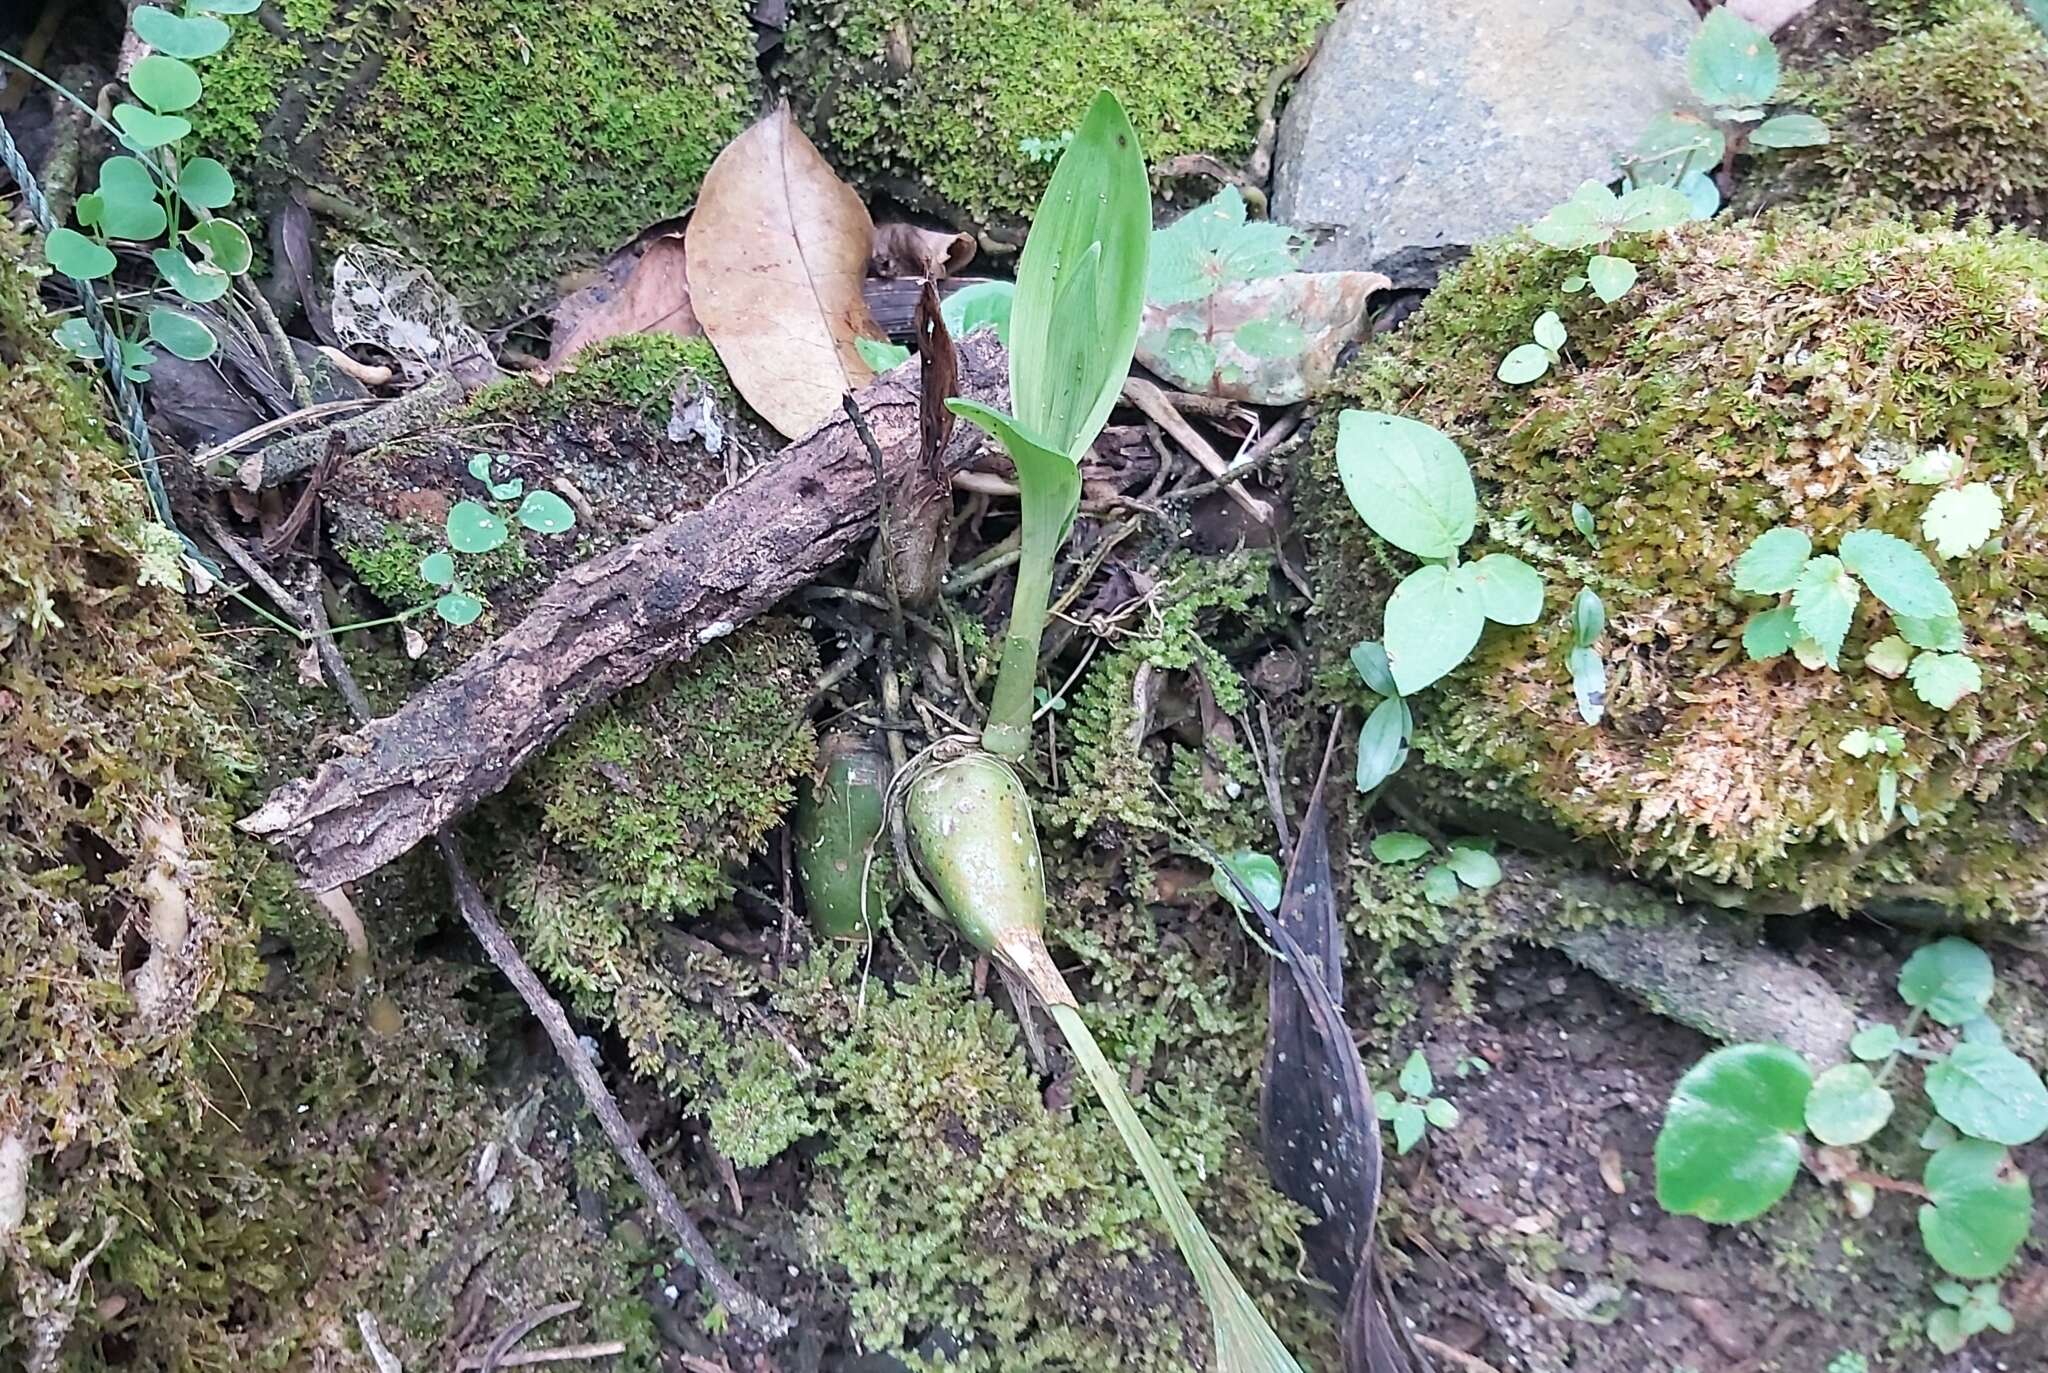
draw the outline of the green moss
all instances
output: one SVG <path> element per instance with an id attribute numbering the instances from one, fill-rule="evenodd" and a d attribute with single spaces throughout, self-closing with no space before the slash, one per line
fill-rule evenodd
<path id="1" fill-rule="evenodd" d="M 208 92 L 197 121 L 202 141 L 224 150 L 249 180 L 274 197 L 294 174 L 343 198 L 413 241 L 446 285 L 490 315 L 508 313 L 568 268 L 589 263 L 652 222 L 683 212 L 716 151 L 740 129 L 755 102 L 754 48 L 745 5 L 733 0 L 507 0 L 484 8 L 457 0 L 398 6 L 388 0 L 294 0 L 278 24 L 259 15 L 237 22 L 237 39 L 204 67 Z"/>
<path id="2" fill-rule="evenodd" d="M 679 381 L 689 376 L 704 384 L 719 401 L 728 406 L 738 403 L 728 377 L 708 339 L 657 333 L 621 335 L 603 342 L 578 355 L 573 365 L 544 382 L 522 377 L 509 378 L 483 387 L 468 405 L 465 418 L 488 421 L 518 416 L 557 421 L 578 407 L 618 407 L 649 416 L 658 411 L 664 424 Z"/>
<path id="3" fill-rule="evenodd" d="M 932 208 L 947 207 L 977 223 L 1016 218 L 1036 204 L 1060 147 L 1098 88 L 1113 89 L 1130 110 L 1147 157 L 1154 165 L 1178 154 L 1201 152 L 1233 162 L 1250 152 L 1257 129 L 1257 109 L 1272 70 L 1296 57 L 1335 8 L 1328 0 L 1045 0 L 1028 6 L 993 0 L 805 0 L 792 21 L 788 80 L 811 131 L 842 169 L 868 174 L 892 192 Z"/>
<path id="4" fill-rule="evenodd" d="M 1550 576 L 1546 615 L 1528 631 L 1490 627 L 1472 661 L 1417 702 L 1423 764 L 1403 780 L 1444 812 L 1513 816 L 1631 863 L 1711 882 L 1774 889 L 1787 904 L 1830 899 L 1828 868 L 1886 838 L 1873 771 L 1837 749 L 1855 726 L 1895 723 L 1909 736 L 1905 798 L 1918 808 L 1920 836 L 1943 830 L 1966 801 L 2037 765 L 2039 642 L 2021 630 L 2025 609 L 2048 585 L 2048 552 L 2023 531 L 1995 553 L 1944 564 L 1987 686 L 1945 715 L 1859 666 L 1863 649 L 1888 623 L 1866 605 L 1838 673 L 1745 662 L 1736 637 L 1756 603 L 1729 590 L 1728 566 L 1757 533 L 1780 522 L 1801 525 L 1826 549 L 1850 528 L 1882 528 L 1913 540 L 1930 490 L 1901 482 L 1896 469 L 1916 445 L 1944 444 L 1967 456 L 1969 477 L 1996 483 L 2021 532 L 2045 493 L 2033 438 L 2044 417 L 2039 381 L 2048 351 L 2040 292 L 2048 249 L 2033 239 L 1883 221 L 1835 230 L 1784 217 L 1684 229 L 1658 247 L 1631 245 L 1643 283 L 1612 308 L 1556 289 L 1579 260 L 1514 242 L 1484 247 L 1434 294 L 1419 316 L 1347 374 L 1343 404 L 1395 410 L 1437 424 L 1465 448 L 1492 518 L 1468 552 L 1512 545 Z M 1378 629 L 1379 607 L 1406 560 L 1367 534 L 1333 479 L 1334 424 L 1324 423 L 1307 473 L 1307 505 L 1327 660 Z M 1569 600 L 1581 583 L 1599 586 L 1609 612 L 1610 713 L 1597 728 L 1578 720 L 1564 664 Z M 1544 307 L 1564 313 L 1573 361 L 1556 380 L 1521 389 L 1498 384 L 1492 368 Z M 1593 509 L 1602 541 L 1590 550 L 1570 527 L 1573 500 Z"/>
<path id="5" fill-rule="evenodd" d="M 393 610 L 403 610 L 431 603 L 439 592 L 420 575 L 419 565 L 435 546 L 409 536 L 405 528 L 395 522 L 384 526 L 381 539 L 373 543 L 344 543 L 339 550 L 364 589 Z"/>
<path id="6" fill-rule="evenodd" d="M 530 784 L 548 834 L 591 868 L 600 888 L 659 914 L 698 911 L 731 894 L 729 868 L 757 845 L 793 803 L 795 782 L 812 764 L 816 735 L 802 711 L 817 666 L 815 648 L 805 633 L 785 623 L 752 628 L 706 647 L 690 665 L 627 694 L 551 749 L 533 770 Z"/>
<path id="7" fill-rule="evenodd" d="M 1797 197 L 1831 210 L 1874 196 L 1911 209 L 1946 209 L 2015 224 L 2039 224 L 2048 212 L 2048 44 L 2039 27 L 2000 0 L 1957 0 L 1945 7 L 1944 22 L 1907 34 L 1850 63 L 1795 81 L 1785 96 L 1826 120 L 1833 136 L 1826 146 L 1773 157 L 1764 163 L 1750 197 Z"/>
<path id="8" fill-rule="evenodd" d="M 1064 715 L 1064 792 L 1048 798 L 1045 821 L 1081 835 L 1107 820 L 1145 830 L 1197 825 L 1207 843 L 1225 850 L 1271 841 L 1256 769 L 1245 746 L 1230 736 L 1245 705 L 1244 683 L 1221 647 L 1242 638 L 1266 594 L 1271 562 L 1262 555 L 1240 554 L 1213 560 L 1182 558 L 1168 573 L 1150 623 L 1090 669 Z M 1201 730 L 1198 695 L 1207 690 L 1224 723 L 1218 730 Z M 1167 716 L 1194 715 L 1194 724 L 1182 730 Z M 1171 803 L 1154 788 L 1162 778 Z"/>

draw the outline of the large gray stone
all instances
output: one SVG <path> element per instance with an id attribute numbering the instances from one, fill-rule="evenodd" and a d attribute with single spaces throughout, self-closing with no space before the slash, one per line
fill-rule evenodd
<path id="1" fill-rule="evenodd" d="M 1312 269 L 1383 270 L 1399 284 L 1423 284 L 1461 248 L 1532 222 L 1587 179 L 1610 180 L 1615 156 L 1629 149 L 1652 118 L 1686 101 L 1686 48 L 1700 21 L 1688 0 L 1351 0 L 1334 23 L 1286 109 L 1278 139 L 1274 218 L 1329 237 L 1309 257 Z"/>

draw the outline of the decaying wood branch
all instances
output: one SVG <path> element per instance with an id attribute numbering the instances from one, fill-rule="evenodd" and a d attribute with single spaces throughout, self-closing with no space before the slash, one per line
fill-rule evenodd
<path id="1" fill-rule="evenodd" d="M 723 637 L 826 569 L 872 529 L 878 504 L 874 465 L 850 420 L 829 421 L 706 506 L 565 572 L 519 624 L 394 713 L 357 732 L 313 776 L 281 786 L 241 827 L 280 844 L 316 893 L 363 876 L 410 849 L 496 791 L 583 712 Z M 906 484 L 919 461 L 919 392 L 915 368 L 901 368 L 864 389 L 858 401 L 884 457 L 883 483 Z M 986 332 L 960 347 L 960 392 L 988 403 L 1003 404 L 1007 360 Z M 971 427 L 961 426 L 941 458 L 949 471 L 963 465 L 979 446 Z"/>

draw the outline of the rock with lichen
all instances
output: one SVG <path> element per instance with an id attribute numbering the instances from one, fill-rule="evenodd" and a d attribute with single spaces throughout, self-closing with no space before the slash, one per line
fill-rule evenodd
<path id="1" fill-rule="evenodd" d="M 1156 167 L 1181 154 L 1207 154 L 1233 164 L 1252 153 L 1273 71 L 1299 56 L 1336 7 L 1327 0 L 1110 0 L 1104 3 L 1064 0 L 1022 5 L 997 0 L 804 0 L 793 12 L 788 64 L 780 73 L 808 130 L 841 169 L 901 201 L 969 225 L 1017 225 L 1035 205 L 1063 145 L 1098 88 L 1114 89 L 1129 110 L 1150 164 Z"/>
<path id="2" fill-rule="evenodd" d="M 1443 285 L 1414 320 L 1357 363 L 1332 406 L 1388 410 L 1432 423 L 1461 445 L 1478 480 L 1482 518 L 1466 556 L 1511 549 L 1540 568 L 1548 581 L 1543 615 L 1529 629 L 1489 628 L 1468 663 L 1416 699 L 1419 758 L 1404 782 L 1445 815 L 1479 816 L 1528 842 L 1566 844 L 1728 899 L 1777 908 L 1853 900 L 1876 886 L 1903 892 L 1935 868 L 1958 872 L 1951 847 L 1994 798 L 2028 786 L 2047 748 L 2038 684 L 2048 649 L 2033 601 L 2048 589 L 2048 560 L 2035 525 L 2048 492 L 2039 457 L 2048 369 L 2048 247 L 2029 237 L 1890 220 L 1830 228 L 1794 216 L 1696 226 L 1624 247 L 1642 280 L 1614 305 L 1560 289 L 1584 258 L 1510 240 L 1487 246 Z M 2004 508 L 2004 537 L 1936 560 L 1983 684 L 1944 711 L 1890 672 L 1897 625 L 1865 594 L 1836 669 L 1746 658 L 1742 631 L 1772 600 L 1735 591 L 1731 564 L 1766 529 L 1794 525 L 1828 553 L 1852 530 L 1881 530 L 1932 552 L 1921 522 L 1939 490 L 1984 482 Z M 1308 471 L 1322 637 L 1335 663 L 1353 641 L 1378 635 L 1385 596 L 1414 561 L 1369 534 L 1334 481 L 1335 424 L 1323 425 Z M 1567 668 L 1572 598 L 1587 586 L 1606 603 L 1607 710 L 1597 725 L 1579 717 Z M 1533 386 L 1498 382 L 1495 363 L 1554 308 L 1570 336 L 1563 365 Z M 1853 732 L 1890 726 L 1902 736 L 1892 759 L 1843 747 Z M 1982 908 L 2007 897 L 1944 887 L 1943 905 Z M 1574 528 L 1575 501 L 1593 516 L 1591 541 Z"/>
<path id="3" fill-rule="evenodd" d="M 501 318 L 539 295 L 563 272 L 589 265 L 648 224 L 684 211 L 717 150 L 743 126 L 757 102 L 753 36 L 742 0 L 435 0 L 391 9 L 365 0 L 288 0 L 236 21 L 234 40 L 203 68 L 207 91 L 195 119 L 202 144 L 259 189 L 252 208 L 272 209 L 296 183 L 353 231 L 388 238 L 413 251 L 482 318 Z"/>
<path id="4" fill-rule="evenodd" d="M 1825 120 L 1832 137 L 1821 147 L 1763 155 L 1738 196 L 1740 208 L 1793 200 L 1830 213 L 1864 198 L 1877 198 L 1908 209 L 1988 216 L 1999 223 L 2039 226 L 2048 214 L 2048 36 L 2003 0 L 1949 0 L 1931 25 L 1915 26 L 1890 42 L 1848 63 L 1796 75 L 1783 96 Z"/>

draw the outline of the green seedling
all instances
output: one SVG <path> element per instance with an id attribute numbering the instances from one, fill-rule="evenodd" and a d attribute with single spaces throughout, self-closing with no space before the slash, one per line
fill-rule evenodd
<path id="1" fill-rule="evenodd" d="M 1545 311 L 1535 322 L 1532 329 L 1533 342 L 1518 345 L 1504 357 L 1497 370 L 1497 379 L 1509 384 L 1523 384 L 1537 380 L 1559 363 L 1568 336 L 1559 316 L 1553 311 Z"/>
<path id="2" fill-rule="evenodd" d="M 1245 1292 L 1200 1222 L 1127 1097 L 1122 1079 L 1099 1048 L 1044 943 L 1045 879 L 1029 796 L 1011 764 L 1029 751 L 1040 647 L 1056 558 L 1079 508 L 1078 461 L 1105 423 L 1131 366 L 1143 302 L 1151 224 L 1150 190 L 1135 132 L 1119 103 L 1106 92 L 1098 96 L 1059 160 L 1023 251 L 1009 325 L 1012 415 L 957 398 L 948 406 L 998 439 L 1015 464 L 1020 492 L 1021 545 L 1012 606 L 987 723 L 978 744 L 941 740 L 905 772 L 898 784 L 908 885 L 937 914 L 949 918 L 971 944 L 995 956 L 1044 1003 L 1130 1152 L 1188 1266 L 1211 1317 L 1214 1368 L 1229 1373 L 1298 1373 L 1298 1366 Z"/>
<path id="3" fill-rule="evenodd" d="M 1995 546 L 1995 538 L 2006 524 L 2003 501 L 1994 487 L 1983 481 L 1964 482 L 1965 471 L 1962 459 L 1950 449 L 1935 447 L 1919 451 L 1900 469 L 1899 477 L 1911 484 L 1939 488 L 1923 512 L 1920 523 L 1921 532 L 1943 560 L 1956 560 Z"/>
<path id="4" fill-rule="evenodd" d="M 474 622 L 484 610 L 484 600 L 463 580 L 461 557 L 478 557 L 504 546 L 511 533 L 506 515 L 482 503 L 466 499 L 451 505 L 443 525 L 447 546 L 422 557 L 417 570 L 422 579 L 442 592 L 433 604 L 434 613 L 449 624 L 460 628 Z M 467 468 L 495 500 L 507 503 L 525 494 L 509 519 L 528 530 L 545 535 L 564 534 L 575 527 L 575 510 L 560 496 L 544 489 L 525 492 L 522 478 L 494 479 L 491 455 L 479 453 L 471 458 Z"/>
<path id="5" fill-rule="evenodd" d="M 1466 836 L 1450 840 L 1442 857 L 1422 871 L 1422 893 L 1431 904 L 1448 905 L 1456 900 L 1461 888 L 1484 892 L 1502 881 L 1502 870 L 1493 853 L 1493 840 L 1484 837 Z M 1417 864 L 1437 852 L 1429 840 L 1407 831 L 1393 830 L 1375 834 L 1370 846 L 1374 858 L 1393 867 Z"/>
<path id="6" fill-rule="evenodd" d="M 1868 1359 L 1858 1351 L 1841 1350 L 1829 1363 L 1826 1367 L 1825 1373 L 1869 1373 Z"/>
<path id="7" fill-rule="evenodd" d="M 1879 1022 L 1860 1029 L 1848 1046 L 1854 1060 L 1814 1074 L 1799 1054 L 1772 1044 L 1739 1044 L 1714 1051 L 1686 1073 L 1675 1090 L 1655 1147 L 1657 1198 L 1664 1209 L 1727 1225 L 1764 1214 L 1791 1189 L 1812 1141 L 1838 1149 L 1855 1149 L 1877 1136 L 1893 1118 L 1896 1098 L 1889 1084 L 1905 1059 L 1924 1059 L 1923 1090 L 1938 1119 L 1916 1141 L 1925 1150 L 1918 1221 L 1924 1248 L 1937 1266 L 1952 1277 L 1981 1284 L 1996 1279 L 2009 1265 L 2032 1229 L 2032 1188 L 2007 1151 L 2048 1133 L 2048 1090 L 2033 1067 L 2009 1049 L 1986 1011 L 1995 983 L 1991 959 L 1975 944 L 1951 937 L 1919 949 L 1903 964 L 1896 988 L 1909 1013 L 1901 1026 Z M 1943 1339 L 1962 1332 L 1962 1306 L 1974 1299 L 1971 1323 L 1987 1316 L 1996 1288 L 1987 1299 L 1968 1292 L 1937 1325 Z M 1869 1182 L 1852 1182 L 1870 1202 L 1875 1200 Z M 1928 1020 L 1940 1036 L 1920 1033 Z"/>
<path id="8" fill-rule="evenodd" d="M 1897 633 L 1873 643 L 1864 664 L 1882 676 L 1906 675 L 1921 700 L 1943 711 L 1982 688 L 1981 669 L 1968 654 L 1955 600 L 1930 558 L 1906 541 L 1883 531 L 1859 529 L 1843 535 L 1836 554 L 1814 554 L 1811 539 L 1803 530 L 1781 525 L 1758 536 L 1733 565 L 1733 586 L 1741 594 L 1779 598 L 1777 604 L 1750 617 L 1741 639 L 1750 661 L 1769 661 L 1790 652 L 1808 669 L 1840 668 L 1840 652 L 1866 588 L 1890 613 Z"/>
<path id="9" fill-rule="evenodd" d="M 2000 1283 L 1992 1282 L 1972 1286 L 1953 1281 L 1935 1283 L 1934 1294 L 1944 1305 L 1928 1313 L 1925 1328 L 1929 1340 L 1944 1354 L 1952 1354 L 1961 1350 L 1973 1336 L 1988 1330 L 2011 1335 L 2015 1329 L 2014 1316 L 2002 1303 Z"/>
<path id="10" fill-rule="evenodd" d="M 146 382 L 160 350 L 194 362 L 212 356 L 218 343 L 208 324 L 164 297 L 200 306 L 218 300 L 251 265 L 254 247 L 236 222 L 218 216 L 232 205 L 237 189 L 225 166 L 215 158 L 187 154 L 191 111 L 204 95 L 203 81 L 191 62 L 217 55 L 232 35 L 221 15 L 253 13 L 261 0 L 189 0 L 179 12 L 143 4 L 129 18 L 135 35 L 154 50 L 135 63 L 126 77 L 130 98 L 115 102 L 108 118 L 25 65 L 14 63 L 84 110 L 125 150 L 99 164 L 95 188 L 79 196 L 74 208 L 75 227 L 58 227 L 44 239 L 44 257 L 54 270 L 86 284 L 109 280 L 118 266 L 117 249 L 147 256 L 161 284 L 146 294 L 152 302 L 141 318 L 125 317 L 117 299 L 109 301 L 109 319 L 118 337 L 121 356 L 108 362 L 131 381 Z M 81 359 L 104 360 L 102 342 L 82 318 L 71 318 L 54 330 L 58 343 Z"/>
<path id="11" fill-rule="evenodd" d="M 1459 563 L 1459 551 L 1475 532 L 1478 499 L 1466 457 L 1450 439 L 1427 424 L 1387 413 L 1346 410 L 1340 414 L 1336 454 L 1339 476 L 1352 506 L 1379 538 L 1422 560 L 1424 565 L 1404 578 L 1385 606 L 1382 641 L 1396 695 L 1407 697 L 1435 682 L 1461 664 L 1475 648 L 1487 622 L 1528 626 L 1540 616 L 1545 592 L 1541 574 L 1512 553 L 1490 553 L 1471 563 Z"/>
<path id="12" fill-rule="evenodd" d="M 1367 688 L 1379 699 L 1363 723 L 1357 746 L 1356 786 L 1361 793 L 1370 793 L 1401 769 L 1407 760 L 1414 729 L 1413 714 L 1396 686 L 1384 646 L 1376 641 L 1361 641 L 1352 648 L 1349 659 Z"/>
<path id="13" fill-rule="evenodd" d="M 1606 668 L 1598 646 L 1607 626 L 1606 610 L 1601 598 L 1589 587 L 1580 590 L 1573 604 L 1570 648 L 1567 655 L 1567 666 L 1571 674 L 1575 701 L 1582 719 L 1589 725 L 1597 725 L 1605 714 L 1608 682 Z"/>
<path id="14" fill-rule="evenodd" d="M 1901 776 L 1918 777 L 1919 770 L 1904 761 L 1906 739 L 1901 729 L 1888 724 L 1870 728 L 1858 727 L 1842 737 L 1837 746 L 1842 754 L 1857 760 L 1873 760 L 1878 764 L 1877 801 L 1881 819 L 1888 824 L 1901 815 L 1910 824 L 1919 824 L 1918 807 L 1900 799 Z M 1865 666 L 1873 666 L 1871 660 L 1880 651 L 1874 646 L 1866 653 Z"/>
<path id="15" fill-rule="evenodd" d="M 1826 124 L 1811 114 L 1767 109 L 1781 82 L 1781 60 L 1772 39 L 1760 29 L 1723 7 L 1710 10 L 1690 44 L 1688 65 L 1692 93 L 1707 113 L 1673 112 L 1654 120 L 1623 165 L 1633 185 L 1672 187 L 1686 195 L 1699 218 L 1709 218 L 1720 208 L 1720 193 L 1714 174 L 1747 148 L 1786 149 L 1824 145 L 1830 137 Z"/>
<path id="16" fill-rule="evenodd" d="M 1692 205 L 1680 191 L 1665 185 L 1640 185 L 1618 194 L 1599 182 L 1589 181 L 1527 229 L 1531 237 L 1546 246 L 1568 251 L 1604 248 L 1621 236 L 1670 229 L 1695 217 Z M 1614 303 L 1635 285 L 1640 271 L 1629 259 L 1605 252 L 1594 252 L 1581 271 L 1566 278 L 1560 285 L 1569 295 L 1590 289 L 1603 303 Z M 1524 351 L 1532 345 L 1523 345 L 1508 356 L 1524 358 L 1516 371 L 1534 365 L 1534 357 Z M 1562 346 L 1561 327 L 1559 341 L 1549 352 Z M 1522 380 L 1533 380 L 1540 370 Z M 1504 359 L 1502 373 L 1510 369 Z"/>
<path id="17" fill-rule="evenodd" d="M 1410 1054 L 1397 1078 L 1398 1093 L 1383 1089 L 1375 1093 L 1375 1111 L 1381 1121 L 1389 1125 L 1394 1134 L 1397 1153 L 1405 1155 L 1421 1142 L 1429 1128 L 1449 1131 L 1459 1124 L 1460 1114 L 1453 1104 L 1435 1094 L 1436 1087 L 1431 1070 L 1422 1051 L 1418 1049 Z"/>

